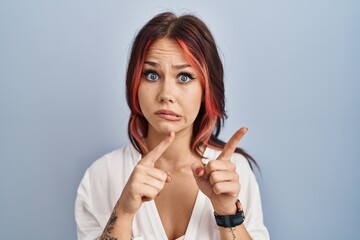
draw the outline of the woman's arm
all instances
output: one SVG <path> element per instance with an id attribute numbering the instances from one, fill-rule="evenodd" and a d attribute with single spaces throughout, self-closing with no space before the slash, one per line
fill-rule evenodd
<path id="1" fill-rule="evenodd" d="M 235 204 L 233 209 L 229 208 L 229 210 L 223 210 L 225 209 L 219 210 L 215 209 L 216 217 L 216 218 L 220 218 L 219 220 L 220 224 L 219 228 L 220 234 L 222 240 L 250 240 L 252 239 L 243 223 L 244 221 L 244 214 L 243 209 L 239 200 L 237 200 Z M 220 217 L 222 216 L 217 216 L 219 212 L 222 215 L 230 215 L 231 217 L 230 219 L 224 220 L 225 219 Z M 233 224 L 230 222 L 236 222 L 238 223 L 233 225 L 235 226 L 230 226 Z M 229 226 L 223 226 L 227 224 Z"/>
<path id="2" fill-rule="evenodd" d="M 115 206 L 107 224 L 99 240 L 116 240 L 131 239 L 131 232 L 133 219 L 136 213 L 142 204 L 144 202 L 152 200 L 158 195 L 163 188 L 166 182 L 170 182 L 171 180 L 167 173 L 154 167 L 155 163 L 161 155 L 168 147 L 174 139 L 174 133 L 172 133 L 166 138 L 156 147 L 143 158 L 138 163 L 135 167 L 124 188 L 119 199 L 115 205 Z"/>
<path id="3" fill-rule="evenodd" d="M 243 224 L 235 227 L 226 228 L 220 227 L 219 226 L 220 232 L 221 240 L 250 240 L 252 239 L 249 234 L 244 225 Z"/>
<path id="4" fill-rule="evenodd" d="M 115 206 L 113 211 L 107 224 L 100 238 L 100 240 L 116 240 L 127 239 L 131 239 L 131 232 L 134 215 L 128 214 L 119 209 L 119 201 L 118 201 Z"/>
<path id="5" fill-rule="evenodd" d="M 238 143 L 245 134 L 247 130 L 246 128 L 241 128 L 234 134 L 225 146 L 223 150 L 216 160 L 209 161 L 209 163 L 204 166 L 201 162 L 197 162 L 192 165 L 192 168 L 195 179 L 199 188 L 210 200 L 216 214 L 221 216 L 230 215 L 234 215 L 237 211 L 236 201 L 237 201 L 239 195 L 240 189 L 239 177 L 237 173 L 235 164 L 230 161 L 230 159 L 236 148 Z M 231 227 L 219 227 L 220 231 L 221 240 L 251 240 L 251 237 L 243 224 Z"/>

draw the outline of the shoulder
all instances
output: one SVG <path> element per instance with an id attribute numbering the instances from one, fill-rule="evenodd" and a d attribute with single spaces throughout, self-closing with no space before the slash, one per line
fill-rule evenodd
<path id="1" fill-rule="evenodd" d="M 91 164 L 87 169 L 81 181 L 77 191 L 77 195 L 75 203 L 75 215 L 78 226 L 78 234 L 87 234 L 91 232 L 95 232 L 100 235 L 102 230 L 105 226 L 112 209 L 120 195 L 129 175 L 133 169 L 134 163 L 141 155 L 130 145 L 115 150 L 104 155 Z"/>
<path id="2" fill-rule="evenodd" d="M 140 158 L 140 154 L 130 145 L 128 145 L 121 148 L 115 150 L 104 155 L 91 164 L 87 170 L 88 173 L 91 174 L 104 172 L 105 173 L 110 172 L 116 169 L 121 169 L 129 165 L 133 165 L 138 159 L 136 158 Z"/>
<path id="3" fill-rule="evenodd" d="M 139 154 L 131 144 L 122 148 L 115 150 L 104 155 L 91 164 L 86 170 L 80 185 L 83 185 L 87 192 L 92 188 L 92 191 L 99 192 L 108 190 L 111 188 L 118 188 L 126 181 L 140 157 L 141 157 L 140 152 Z"/>
<path id="4" fill-rule="evenodd" d="M 90 165 L 85 172 L 78 189 L 78 196 L 86 200 L 87 203 L 96 202 L 101 202 L 103 197 L 111 195 L 111 199 L 116 199 L 126 181 L 134 167 L 134 163 L 140 159 L 140 155 L 131 144 L 122 148 L 115 150 L 104 155 Z"/>

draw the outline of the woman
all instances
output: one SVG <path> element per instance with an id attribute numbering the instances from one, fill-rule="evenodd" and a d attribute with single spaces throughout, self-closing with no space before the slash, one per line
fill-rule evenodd
<path id="1" fill-rule="evenodd" d="M 225 116 L 223 70 L 213 37 L 204 23 L 194 15 L 184 15 L 177 18 L 173 13 L 165 12 L 154 17 L 138 33 L 134 41 L 128 66 L 126 83 L 127 89 L 127 101 L 131 111 L 128 128 L 131 145 L 108 154 L 97 161 L 86 171 L 78 190 L 75 210 L 79 239 L 184 239 L 269 239 L 267 230 L 263 223 L 260 196 L 257 183 L 250 167 L 251 157 L 236 146 L 248 129 L 242 128 L 236 132 L 226 145 L 217 138 Z"/>

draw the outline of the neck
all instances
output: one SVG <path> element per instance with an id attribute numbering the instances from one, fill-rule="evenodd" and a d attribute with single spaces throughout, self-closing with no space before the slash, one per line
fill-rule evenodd
<path id="1" fill-rule="evenodd" d="M 181 169 L 185 167 L 186 169 L 190 165 L 195 161 L 196 161 L 197 157 L 191 150 L 191 146 L 192 130 L 188 130 L 176 133 L 174 141 L 171 144 L 158 160 L 156 162 L 156 167 L 166 170 L 176 171 Z M 148 136 L 146 139 L 146 144 L 149 150 L 150 151 L 154 149 L 161 141 L 167 137 L 167 134 L 162 134 L 149 127 Z"/>

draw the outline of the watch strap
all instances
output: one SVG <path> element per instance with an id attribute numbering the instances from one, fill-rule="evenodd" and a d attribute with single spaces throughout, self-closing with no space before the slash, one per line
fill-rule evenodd
<path id="1" fill-rule="evenodd" d="M 239 200 L 236 201 L 237 212 L 233 215 L 219 215 L 215 213 L 214 212 L 215 219 L 218 226 L 228 228 L 237 226 L 241 225 L 244 221 L 245 220 L 245 216 L 243 211 Z"/>

